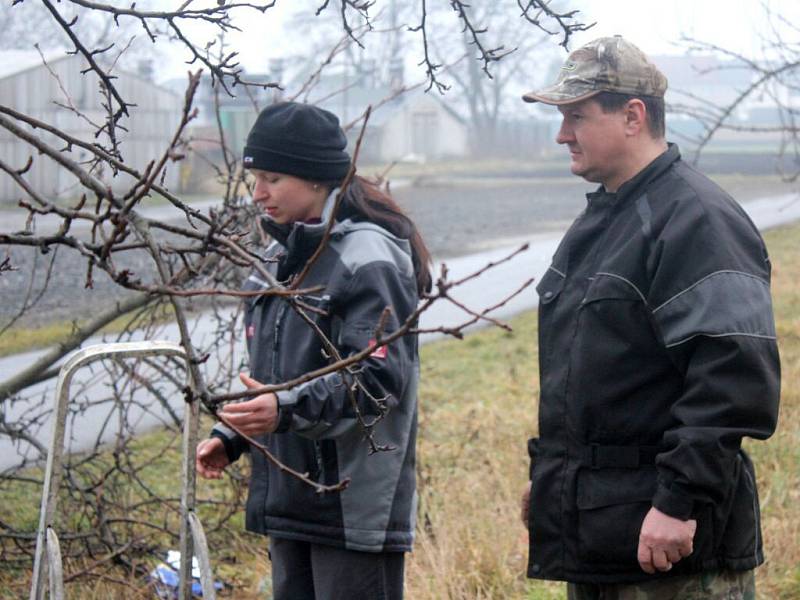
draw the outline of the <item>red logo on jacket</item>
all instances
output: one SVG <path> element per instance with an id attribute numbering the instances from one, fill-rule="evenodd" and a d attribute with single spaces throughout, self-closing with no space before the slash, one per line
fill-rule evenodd
<path id="1" fill-rule="evenodd" d="M 370 357 L 384 359 L 386 359 L 388 351 L 388 345 L 382 345 L 374 350 L 370 355 Z M 374 338 L 369 340 L 368 346 L 372 347 L 376 345 L 376 341 Z"/>

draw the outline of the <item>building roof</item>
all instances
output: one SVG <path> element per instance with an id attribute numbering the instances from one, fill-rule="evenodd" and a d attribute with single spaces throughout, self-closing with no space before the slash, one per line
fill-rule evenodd
<path id="1" fill-rule="evenodd" d="M 42 51 L 42 54 L 37 50 L 34 49 L 30 50 L 6 50 L 0 51 L 0 80 L 34 68 L 43 65 L 42 56 L 48 64 L 70 56 L 67 51 L 62 49 Z"/>
<path id="2" fill-rule="evenodd" d="M 40 52 L 36 50 L 0 50 L 0 81 L 15 75 L 41 67 L 46 63 L 52 65 L 63 60 L 71 59 L 79 61 L 82 66 L 89 66 L 83 56 L 69 53 L 69 51 L 62 49 L 56 49 Z M 169 88 L 155 84 L 144 75 L 117 65 L 114 69 L 113 75 L 117 77 L 124 74 L 127 79 L 137 79 L 149 86 L 176 97 L 180 97 L 180 94 Z M 105 68 L 109 65 L 103 58 L 97 56 L 96 60 Z"/>

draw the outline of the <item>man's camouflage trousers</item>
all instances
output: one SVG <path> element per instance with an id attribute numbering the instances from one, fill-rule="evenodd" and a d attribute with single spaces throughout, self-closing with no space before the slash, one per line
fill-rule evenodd
<path id="1" fill-rule="evenodd" d="M 636 584 L 567 584 L 568 600 L 756 600 L 754 570 L 740 572 L 729 571 L 711 572 L 687 576 L 680 576 Z"/>

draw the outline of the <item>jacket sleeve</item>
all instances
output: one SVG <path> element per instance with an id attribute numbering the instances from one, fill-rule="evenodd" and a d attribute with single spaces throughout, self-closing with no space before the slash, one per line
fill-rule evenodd
<path id="1" fill-rule="evenodd" d="M 721 503 L 730 494 L 736 458 L 743 437 L 768 438 L 776 427 L 780 386 L 780 368 L 769 285 L 770 267 L 765 246 L 753 224 L 733 202 L 705 206 L 696 200 L 671 214 L 655 243 L 651 259 L 652 281 L 648 302 L 668 356 L 684 376 L 682 393 L 668 408 L 674 425 L 663 434 L 663 452 L 656 457 L 658 484 L 652 505 L 665 513 L 680 519 L 690 518 L 697 503 Z"/>
<path id="2" fill-rule="evenodd" d="M 291 431 L 313 439 L 338 437 L 358 426 L 351 396 L 352 392 L 360 412 L 369 421 L 381 413 L 382 409 L 375 400 L 384 401 L 386 411 L 397 405 L 415 374 L 416 335 L 406 335 L 379 349 L 349 372 L 333 372 L 277 394 L 280 414 L 277 432 Z M 359 352 L 374 343 L 376 329 L 387 306 L 391 311 L 383 329 L 384 336 L 400 327 L 416 307 L 417 297 L 415 280 L 402 272 L 391 262 L 374 262 L 361 267 L 353 275 L 341 299 L 334 308 L 341 322 L 337 339 L 332 340 L 343 357 Z"/>

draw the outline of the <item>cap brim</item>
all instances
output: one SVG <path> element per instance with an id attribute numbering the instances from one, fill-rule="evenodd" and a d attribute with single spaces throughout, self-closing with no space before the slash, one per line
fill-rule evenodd
<path id="1" fill-rule="evenodd" d="M 558 106 L 570 104 L 582 101 L 601 93 L 602 90 L 592 90 L 583 94 L 575 96 L 567 96 L 564 94 L 552 93 L 550 88 L 538 91 L 533 91 L 523 95 L 522 98 L 525 102 L 531 103 L 540 102 L 545 104 Z"/>

